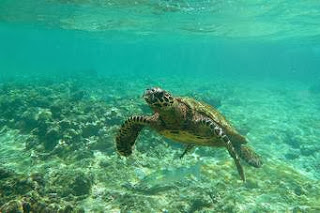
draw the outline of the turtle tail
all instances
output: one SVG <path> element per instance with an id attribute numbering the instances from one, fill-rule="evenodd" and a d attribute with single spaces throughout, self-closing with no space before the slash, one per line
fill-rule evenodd
<path id="1" fill-rule="evenodd" d="M 242 159 L 247 163 L 252 166 L 258 168 L 260 168 L 262 165 L 263 164 L 259 155 L 254 152 L 249 146 L 245 145 L 238 145 L 240 146 L 235 146 L 235 149 L 237 153 L 240 157 Z"/>

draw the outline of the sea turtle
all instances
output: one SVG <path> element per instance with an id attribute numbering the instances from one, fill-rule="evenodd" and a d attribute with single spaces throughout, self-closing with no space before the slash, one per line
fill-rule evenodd
<path id="1" fill-rule="evenodd" d="M 137 137 L 141 130 L 146 126 L 150 127 L 162 135 L 170 139 L 186 144 L 186 148 L 181 157 L 196 145 L 202 146 L 223 147 L 227 148 L 230 155 L 234 160 L 239 174 L 242 180 L 245 181 L 245 175 L 242 167 L 240 163 L 240 157 L 250 165 L 257 168 L 261 167 L 262 163 L 259 156 L 250 148 L 246 144 L 247 142 L 245 137 L 238 133 L 236 129 L 232 127 L 225 117 L 218 112 L 215 108 L 205 103 L 186 97 L 174 97 L 169 92 L 157 87 L 146 90 L 143 97 L 154 112 L 153 116 L 132 116 L 123 123 L 116 138 L 116 145 L 117 151 L 120 155 L 127 156 L 131 155 Z"/>

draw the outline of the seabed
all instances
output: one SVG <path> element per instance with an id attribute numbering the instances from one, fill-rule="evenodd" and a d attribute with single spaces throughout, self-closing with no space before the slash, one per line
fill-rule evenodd
<path id="1" fill-rule="evenodd" d="M 95 77 L 80 76 L 67 78 L 30 77 L 1 82 L 0 88 L 0 212 L 122 212 L 126 213 L 157 212 L 161 213 L 226 212 L 315 212 L 320 212 L 320 116 L 319 112 L 320 100 L 320 85 L 309 85 L 297 82 L 268 82 L 262 83 L 236 81 L 212 80 L 168 78 L 155 79 L 151 78 Z M 248 182 L 243 183 L 238 176 L 235 166 L 225 149 L 219 149 L 200 147 L 180 160 L 179 156 L 183 151 L 182 146 L 166 139 L 146 128 L 138 138 L 134 154 L 127 158 L 119 157 L 115 151 L 115 136 L 122 122 L 131 115 L 151 114 L 150 109 L 141 97 L 145 89 L 150 86 L 160 86 L 178 96 L 187 96 L 197 98 L 217 107 L 249 141 L 250 145 L 262 156 L 264 164 L 262 168 L 257 169 L 244 165 Z"/>

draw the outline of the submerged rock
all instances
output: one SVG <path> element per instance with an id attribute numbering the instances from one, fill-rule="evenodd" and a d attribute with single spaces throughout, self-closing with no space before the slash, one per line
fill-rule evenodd
<path id="1" fill-rule="evenodd" d="M 84 125 L 82 129 L 82 136 L 86 138 L 91 136 L 95 136 L 98 135 L 99 130 L 103 127 L 98 123 L 96 122 L 93 123 L 88 123 L 84 124 Z"/>
<path id="2" fill-rule="evenodd" d="M 59 140 L 61 137 L 58 126 L 54 126 L 49 129 L 48 130 L 45 136 L 44 141 L 44 148 L 47 150 L 51 150 L 57 145 Z"/>
<path id="3" fill-rule="evenodd" d="M 315 154 L 316 152 L 320 152 L 320 146 L 316 144 L 311 144 L 313 145 L 304 145 L 300 148 L 301 154 L 305 156 L 309 156 Z"/>
<path id="4" fill-rule="evenodd" d="M 69 169 L 64 170 L 56 171 L 50 178 L 50 182 L 48 190 L 49 193 L 58 193 L 56 194 L 62 197 L 66 197 L 71 195 L 76 196 L 87 196 L 91 193 L 92 181 L 91 177 L 87 174 L 81 171 L 77 170 Z"/>
<path id="5" fill-rule="evenodd" d="M 0 167 L 0 180 L 10 177 L 11 177 L 15 174 L 13 170 L 2 167 Z"/>
<path id="6" fill-rule="evenodd" d="M 0 212 L 7 213 L 20 213 L 29 212 L 28 209 L 28 205 L 24 204 L 22 201 L 16 200 L 12 200 L 0 207 Z"/>
<path id="7" fill-rule="evenodd" d="M 91 190 L 92 183 L 90 179 L 87 177 L 83 177 L 83 175 L 81 174 L 79 174 L 75 176 L 73 181 L 71 185 L 72 194 L 76 196 L 79 196 L 86 195 L 90 194 Z"/>
<path id="8" fill-rule="evenodd" d="M 89 148 L 93 150 L 99 150 L 99 151 L 111 153 L 115 151 L 114 142 L 113 140 L 115 140 L 109 135 L 106 134 L 100 137 L 96 138 L 96 140 L 94 140 L 89 144 L 88 145 Z"/>

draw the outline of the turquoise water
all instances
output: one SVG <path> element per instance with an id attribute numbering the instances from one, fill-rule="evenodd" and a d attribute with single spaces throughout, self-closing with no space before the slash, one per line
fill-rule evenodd
<path id="1" fill-rule="evenodd" d="M 0 0 L 0 212 L 143 212 L 320 212 L 320 72 L 320 3 L 316 1 L 246 1 L 176 0 L 162 1 L 158 0 L 118 1 L 61 0 L 33 1 Z M 225 116 L 239 132 L 247 138 L 249 144 L 261 157 L 264 163 L 258 170 L 242 162 L 248 180 L 244 184 L 240 179 L 232 159 L 224 148 L 198 147 L 180 159 L 184 149 L 182 145 L 166 138 L 149 128 L 143 129 L 137 139 L 133 154 L 128 158 L 117 156 L 115 142 L 122 123 L 132 115 L 151 115 L 152 111 L 142 97 L 145 89 L 156 86 L 168 90 L 175 96 L 187 96 L 210 104 Z"/>

